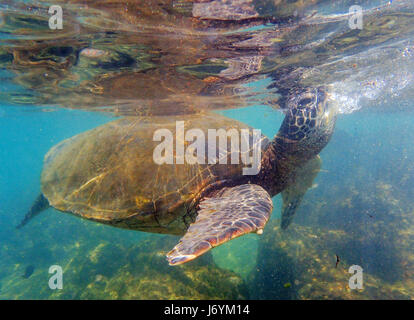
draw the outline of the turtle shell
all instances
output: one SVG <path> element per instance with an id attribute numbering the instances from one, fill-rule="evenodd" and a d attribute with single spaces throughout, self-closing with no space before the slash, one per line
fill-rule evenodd
<path id="1" fill-rule="evenodd" d="M 182 164 L 177 164 L 176 147 L 180 137 L 176 137 L 176 121 L 184 121 L 185 131 L 196 127 L 204 132 L 207 140 L 207 129 L 241 130 L 249 128 L 246 124 L 218 115 L 209 115 L 204 117 L 189 116 L 178 118 L 171 117 L 158 119 L 153 117 L 150 121 L 129 117 L 117 120 L 80 134 L 64 141 L 55 146 L 47 153 L 41 178 L 42 192 L 52 206 L 59 210 L 76 214 L 82 217 L 124 228 L 135 229 L 152 232 L 180 234 L 187 228 L 185 218 L 192 202 L 210 185 L 217 181 L 241 178 L 246 165 L 241 161 L 237 164 L 231 164 L 231 144 L 228 136 L 227 149 L 221 152 L 222 157 L 227 157 L 227 164 L 202 164 L 198 163 L 190 164 L 186 161 Z M 172 135 L 174 143 L 174 164 L 156 164 L 154 150 L 162 142 L 154 140 L 154 133 L 159 129 L 168 130 Z M 210 155 L 212 144 L 205 141 L 205 155 Z M 262 148 L 266 147 L 268 140 L 262 136 Z M 250 146 L 252 146 L 252 130 L 250 130 Z M 184 142 L 188 146 L 193 142 Z M 216 146 L 221 147 L 217 140 Z"/>

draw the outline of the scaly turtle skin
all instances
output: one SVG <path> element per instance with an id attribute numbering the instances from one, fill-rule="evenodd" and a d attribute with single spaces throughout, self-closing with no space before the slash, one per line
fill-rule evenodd
<path id="1" fill-rule="evenodd" d="M 149 122 L 141 121 L 134 118 L 126 118 L 114 121 L 66 140 L 52 148 L 46 155 L 41 180 L 43 193 L 29 212 L 22 225 L 48 205 L 52 206 L 59 210 L 117 227 L 157 233 L 184 235 L 179 243 L 167 256 L 169 263 L 174 266 L 191 260 L 212 248 L 241 235 L 251 232 L 261 233 L 272 212 L 272 197 L 281 192 L 283 197 L 282 227 L 286 228 L 291 221 L 294 213 L 307 189 L 311 186 L 320 166 L 318 154 L 328 142 L 333 131 L 336 115 L 335 109 L 328 107 L 326 95 L 322 89 L 307 89 L 287 101 L 288 110 L 277 136 L 271 141 L 263 136 L 255 140 L 251 129 L 249 131 L 249 146 L 253 148 L 260 142 L 261 153 L 260 170 L 257 175 L 243 175 L 244 163 L 232 164 L 232 157 L 230 137 L 225 148 L 220 143 L 216 146 L 208 139 L 205 145 L 205 156 L 215 154 L 218 160 L 217 164 L 191 164 L 174 154 L 174 164 L 157 164 L 156 148 L 160 146 L 160 141 L 154 141 L 154 132 L 158 129 L 168 129 L 176 139 L 174 144 L 177 149 L 177 141 L 185 139 L 176 130 L 176 122 L 184 119 L 175 117 Z M 208 137 L 207 129 L 236 129 L 239 134 L 242 129 L 249 129 L 247 125 L 219 115 L 208 115 L 204 117 L 188 115 L 185 119 L 185 131 L 198 128 Z M 173 143 L 166 138 L 165 145 Z"/>

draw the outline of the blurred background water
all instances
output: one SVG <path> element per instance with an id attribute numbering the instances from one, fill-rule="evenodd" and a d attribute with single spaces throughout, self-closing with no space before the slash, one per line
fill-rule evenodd
<path id="1" fill-rule="evenodd" d="M 148 11 L 145 3 L 120 1 L 111 9 L 89 1 L 68 3 L 70 26 L 54 40 L 44 26 L 46 5 L 23 2 L 5 2 L 1 4 L 0 89 L 0 299 L 354 299 L 413 299 L 414 295 L 414 174 L 413 54 L 412 33 L 414 28 L 411 2 L 366 1 L 361 4 L 367 12 L 366 28 L 359 33 L 348 28 L 346 19 L 341 18 L 351 1 L 316 1 L 317 5 L 301 5 L 302 1 L 280 7 L 267 0 L 261 7 L 254 3 L 259 16 L 245 21 L 211 17 L 194 28 L 188 22 L 188 1 L 177 1 L 169 12 L 168 1 Z M 323 167 L 312 188 L 306 195 L 289 229 L 283 232 L 279 229 L 281 197 L 275 196 L 273 214 L 262 235 L 250 234 L 220 246 L 199 259 L 179 267 L 169 267 L 164 256 L 178 237 L 115 229 L 50 209 L 38 216 L 21 230 L 14 229 L 40 192 L 40 176 L 44 156 L 51 147 L 62 140 L 125 115 L 148 117 L 174 113 L 216 112 L 258 128 L 270 138 L 275 135 L 283 119 L 283 98 L 288 88 L 322 85 L 328 86 L 332 100 L 341 110 L 332 140 L 322 152 Z M 53 291 L 48 287 L 49 267 L 56 264 L 64 269 L 64 289 Z M 350 290 L 348 267 L 359 264 L 364 270 L 364 290 Z M 137 7 L 142 9 L 142 21 L 135 21 Z M 88 47 L 93 49 L 102 60 L 94 60 Z M 216 11 L 199 8 L 199 16 Z M 229 1 L 236 5 L 252 1 Z M 162 21 L 155 25 L 154 16 Z M 336 255 L 341 260 L 336 268 Z"/>

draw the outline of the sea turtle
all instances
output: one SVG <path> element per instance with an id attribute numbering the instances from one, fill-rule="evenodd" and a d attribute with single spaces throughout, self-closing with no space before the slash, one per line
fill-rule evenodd
<path id="1" fill-rule="evenodd" d="M 236 237 L 252 232 L 262 233 L 272 211 L 272 197 L 281 192 L 283 198 L 282 229 L 288 226 L 306 190 L 310 187 L 320 168 L 320 159 L 318 155 L 328 142 L 332 134 L 336 117 L 336 109 L 329 104 L 325 88 L 305 89 L 287 100 L 287 112 L 279 131 L 272 141 L 262 135 L 255 141 L 253 132 L 246 124 L 215 114 L 185 117 L 185 130 L 197 128 L 200 135 L 211 129 L 238 130 L 248 129 L 250 149 L 261 147 L 260 169 L 256 175 L 243 175 L 244 163 L 235 164 L 230 160 L 234 155 L 235 150 L 226 137 L 227 146 L 209 141 L 204 145 L 205 155 L 215 154 L 218 159 L 217 164 L 186 161 L 176 151 L 173 163 L 159 164 L 155 150 L 163 144 L 166 148 L 174 146 L 172 140 L 157 138 L 155 132 L 160 129 L 169 130 L 178 141 L 185 138 L 178 133 L 177 122 L 181 117 L 164 117 L 160 120 L 152 119 L 146 122 L 136 118 L 126 117 L 103 125 L 65 140 L 52 148 L 45 157 L 43 172 L 41 176 L 42 193 L 19 226 L 26 224 L 30 218 L 49 206 L 81 217 L 117 227 L 156 233 L 183 235 L 180 242 L 166 255 L 170 265 L 178 265 L 194 259 L 210 249 Z M 188 145 L 185 152 L 195 155 Z M 185 139 L 191 142 L 194 136 L 189 139 L 186 134 Z"/>

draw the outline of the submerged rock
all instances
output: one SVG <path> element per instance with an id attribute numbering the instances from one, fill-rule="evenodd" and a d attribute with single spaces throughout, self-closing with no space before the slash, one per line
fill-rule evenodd
<path id="1" fill-rule="evenodd" d="M 240 277 L 232 272 L 223 270 L 215 266 L 209 254 L 191 263 L 177 267 L 169 267 L 165 259 L 165 253 L 170 246 L 170 237 L 150 235 L 136 245 L 129 247 L 108 243 L 100 243 L 86 255 L 80 252 L 64 267 L 65 273 L 65 289 L 51 294 L 50 298 L 65 299 L 69 298 L 74 299 L 244 299 L 248 298 L 247 288 Z"/>
<path id="2" fill-rule="evenodd" d="M 391 282 L 371 272 L 369 267 L 362 261 L 355 261 L 358 254 L 351 254 L 357 247 L 349 247 L 343 245 L 353 243 L 352 235 L 348 234 L 341 230 L 328 230 L 320 228 L 299 226 L 294 223 L 287 231 L 283 231 L 278 227 L 279 220 L 273 220 L 269 224 L 260 245 L 257 269 L 250 276 L 249 288 L 253 299 L 410 299 L 414 298 L 414 282 L 412 278 L 414 267 L 414 259 L 410 260 L 411 266 L 406 270 L 411 270 L 411 273 L 407 274 L 399 281 Z M 347 271 L 350 266 L 356 264 L 360 264 L 364 271 L 363 276 L 363 290 L 352 290 L 349 286 L 349 278 L 353 275 Z M 337 255 L 340 261 L 336 267 Z"/>

